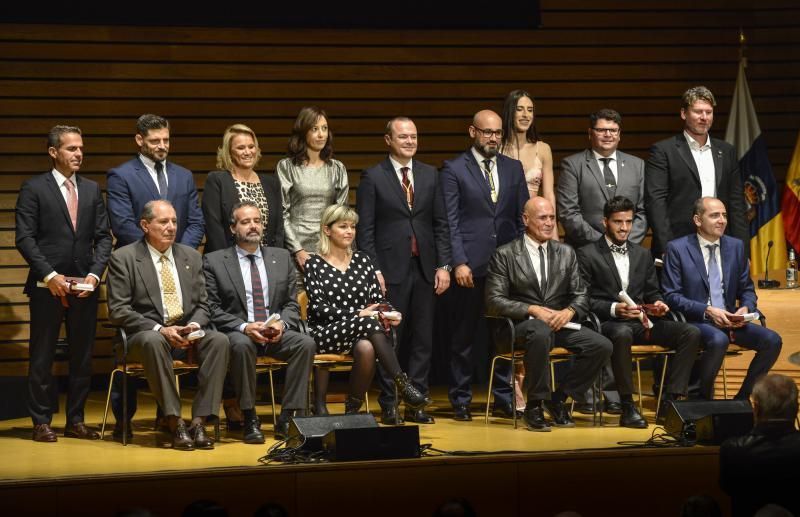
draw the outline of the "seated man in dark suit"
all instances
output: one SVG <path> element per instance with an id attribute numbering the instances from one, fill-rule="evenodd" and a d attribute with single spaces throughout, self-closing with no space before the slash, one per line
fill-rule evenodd
<path id="1" fill-rule="evenodd" d="M 536 196 L 526 203 L 522 218 L 526 228 L 525 235 L 498 248 L 490 260 L 486 280 L 486 304 L 488 315 L 512 318 L 516 323 L 515 328 L 519 343 L 527 350 L 524 360 L 528 390 L 524 418 L 529 429 L 535 431 L 549 431 L 550 427 L 544 417 L 543 409 L 547 409 L 557 427 L 573 427 L 574 423 L 564 404 L 567 395 L 577 397 L 590 387 L 612 352 L 612 344 L 607 338 L 584 327 L 573 329 L 564 327 L 571 322 L 578 321 L 586 315 L 589 309 L 586 287 L 581 279 L 576 254 L 572 248 L 553 239 L 556 226 L 554 209 L 549 201 Z M 576 355 L 575 364 L 553 394 L 550 387 L 549 352 L 553 345 L 566 348 Z"/>
<path id="2" fill-rule="evenodd" d="M 654 317 L 642 317 L 641 303 L 653 304 L 653 310 L 647 314 L 661 316 L 669 310 L 660 293 L 654 265 L 650 252 L 637 244 L 628 241 L 634 218 L 634 203 L 624 197 L 617 196 L 605 203 L 603 222 L 606 234 L 595 242 L 580 248 L 577 253 L 583 280 L 588 286 L 591 309 L 602 322 L 601 331 L 614 345 L 611 362 L 622 404 L 621 427 L 646 428 L 648 424 L 637 409 L 632 397 L 633 391 L 631 345 L 635 344 L 660 344 L 677 350 L 671 362 L 665 392 L 664 401 L 686 395 L 691 369 L 700 344 L 700 331 L 691 325 Z M 636 306 L 630 306 L 620 300 L 620 291 L 625 291 Z"/>
<path id="3" fill-rule="evenodd" d="M 175 243 L 177 218 L 174 209 L 168 200 L 156 200 L 145 203 L 140 222 L 144 235 L 143 239 L 118 249 L 112 255 L 107 279 L 109 319 L 114 324 L 124 327 L 129 337 L 129 359 L 143 363 L 149 386 L 165 416 L 173 438 L 173 448 L 182 450 L 213 449 L 213 442 L 206 434 L 204 426 L 207 417 L 217 415 L 221 401 L 222 387 L 229 360 L 229 343 L 225 335 L 206 328 L 204 336 L 192 341 L 190 334 L 209 326 L 209 314 L 201 255 L 191 247 Z M 192 410 L 192 425 L 188 430 L 181 417 L 181 404 L 172 367 L 173 355 L 183 355 L 194 346 L 199 364 L 198 387 Z"/>
<path id="4" fill-rule="evenodd" d="M 244 416 L 244 443 L 259 444 L 265 441 L 255 409 L 256 389 L 256 357 L 260 353 L 288 362 L 281 412 L 274 430 L 276 439 L 286 439 L 290 417 L 306 408 L 308 381 L 316 348 L 314 340 L 309 336 L 299 333 L 299 306 L 297 302 L 297 283 L 295 279 L 295 267 L 287 249 L 260 246 L 263 230 L 259 208 L 249 200 L 234 205 L 231 214 L 231 231 L 236 243 L 233 247 L 216 251 L 205 255 L 204 266 L 211 319 L 216 328 L 227 335 L 231 346 L 230 372 L 236 395 Z M 270 314 L 278 315 L 278 319 L 265 324 Z"/>
<path id="5" fill-rule="evenodd" d="M 713 399 L 714 383 L 730 342 L 757 351 L 736 398 L 746 400 L 750 395 L 754 382 L 769 371 L 779 355 L 782 345 L 781 337 L 770 329 L 743 321 L 741 316 L 757 311 L 757 299 L 750 273 L 749 261 L 746 256 L 744 243 L 739 239 L 725 235 L 728 217 L 725 205 L 718 198 L 704 197 L 696 201 L 693 208 L 693 221 L 697 229 L 696 233 L 670 241 L 667 246 L 662 283 L 667 303 L 675 310 L 682 312 L 688 321 L 700 329 L 704 351 L 692 375 L 698 379 L 700 396 L 706 399 Z"/>
<path id="6" fill-rule="evenodd" d="M 797 469 L 800 464 L 800 434 L 795 426 L 798 414 L 798 388 L 792 379 L 784 375 L 770 374 L 757 381 L 753 388 L 752 399 L 755 427 L 747 435 L 726 440 L 720 448 L 720 486 L 731 497 L 734 516 L 750 516 L 767 504 L 776 504 L 782 506 L 796 515 L 800 515 L 800 499 L 797 495 Z"/>

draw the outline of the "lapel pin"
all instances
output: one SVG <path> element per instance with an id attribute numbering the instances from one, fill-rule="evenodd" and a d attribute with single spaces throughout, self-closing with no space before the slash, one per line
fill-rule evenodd
<path id="1" fill-rule="evenodd" d="M 185 267 L 188 271 L 190 268 L 190 266 L 189 265 L 185 265 Z"/>

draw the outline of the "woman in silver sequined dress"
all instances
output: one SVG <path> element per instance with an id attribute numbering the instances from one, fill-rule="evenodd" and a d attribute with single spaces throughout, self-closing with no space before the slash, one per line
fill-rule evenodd
<path id="1" fill-rule="evenodd" d="M 339 161 L 333 158 L 332 140 L 333 136 L 329 129 L 327 115 L 322 109 L 315 107 L 304 107 L 297 116 L 288 145 L 288 156 L 278 163 L 276 170 L 281 186 L 285 239 L 285 246 L 293 255 L 301 272 L 311 253 L 316 253 L 319 239 L 320 219 L 325 208 L 332 204 L 346 204 L 348 197 L 348 178 L 345 166 Z"/>

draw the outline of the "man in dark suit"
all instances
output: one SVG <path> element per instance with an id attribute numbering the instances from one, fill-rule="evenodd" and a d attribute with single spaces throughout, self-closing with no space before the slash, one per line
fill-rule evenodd
<path id="1" fill-rule="evenodd" d="M 488 262 L 497 247 L 519 237 L 523 232 L 521 216 L 525 203 L 529 198 L 521 162 L 497 153 L 503 132 L 501 118 L 492 111 L 484 110 L 476 113 L 468 132 L 473 141 L 471 148 L 454 159 L 446 161 L 441 171 L 440 188 L 445 203 L 450 233 L 452 260 L 456 284 L 449 294 L 447 310 L 451 324 L 450 362 L 451 384 L 449 395 L 456 420 L 472 420 L 469 406 L 472 397 L 470 383 L 473 366 L 472 345 L 482 320 L 485 282 Z M 495 413 L 510 418 L 513 414 L 510 388 L 505 380 L 508 376 L 505 368 L 498 368 L 495 386 Z"/>
<path id="2" fill-rule="evenodd" d="M 412 383 L 424 394 L 429 393 L 428 380 L 432 353 L 435 295 L 441 295 L 450 286 L 450 248 L 448 224 L 442 197 L 437 195 L 438 173 L 436 169 L 413 158 L 417 150 L 418 135 L 414 122 L 406 117 L 396 117 L 388 122 L 384 138 L 389 148 L 389 156 L 381 163 L 363 171 L 357 192 L 357 210 L 359 215 L 358 248 L 367 253 L 377 269 L 378 280 L 387 297 L 404 318 L 398 328 L 398 355 L 408 357 L 407 372 Z M 379 367 L 380 397 L 383 423 L 396 424 L 403 418 L 395 413 L 394 380 Z M 415 410 L 407 409 L 405 418 L 418 423 L 433 423 L 435 419 L 422 408 Z"/>
<path id="3" fill-rule="evenodd" d="M 767 504 L 780 505 L 795 515 L 800 515 L 800 500 L 797 496 L 796 470 L 800 460 L 800 433 L 795 427 L 798 411 L 798 387 L 792 379 L 784 375 L 770 374 L 757 381 L 752 392 L 754 427 L 747 435 L 728 439 L 720 446 L 720 486 L 731 498 L 734 517 L 760 515 L 758 510 Z"/>
<path id="4" fill-rule="evenodd" d="M 726 142 L 710 137 L 709 133 L 713 120 L 713 112 L 716 101 L 711 91 L 702 86 L 690 88 L 683 94 L 681 116 L 684 122 L 684 131 L 680 134 L 657 143 L 651 148 L 650 155 L 645 167 L 645 203 L 647 214 L 653 233 L 652 253 L 655 257 L 661 258 L 669 241 L 695 232 L 692 222 L 692 204 L 700 197 L 717 197 L 727 206 L 730 219 L 727 234 L 747 242 L 750 238 L 743 195 L 743 190 L 735 148 Z M 749 247 L 745 246 L 745 254 L 749 256 Z"/>
<path id="5" fill-rule="evenodd" d="M 244 418 L 243 439 L 245 443 L 259 444 L 265 441 L 255 409 L 256 393 L 256 360 L 259 353 L 288 362 L 282 400 L 282 409 L 274 430 L 276 439 L 286 439 L 291 417 L 298 412 L 304 412 L 307 406 L 308 381 L 316 349 L 315 341 L 309 336 L 299 332 L 299 308 L 294 263 L 286 249 L 260 246 L 263 230 L 259 208 L 249 200 L 234 205 L 231 214 L 231 231 L 236 243 L 233 247 L 204 255 L 204 268 L 211 320 L 218 330 L 226 334 L 231 346 L 230 375 Z M 267 324 L 266 322 L 271 313 L 280 317 Z"/>
<path id="6" fill-rule="evenodd" d="M 191 171 L 166 160 L 170 146 L 170 124 L 165 118 L 151 114 L 143 114 L 137 121 L 136 143 L 139 148 L 139 155 L 133 159 L 109 170 L 107 176 L 108 213 L 117 248 L 139 241 L 144 236 L 138 219 L 146 203 L 152 200 L 167 199 L 175 209 L 177 217 L 176 242 L 195 248 L 199 247 L 204 234 L 204 221 Z M 118 423 L 122 420 L 122 404 L 121 383 L 115 380 L 112 395 L 112 408 Z M 132 419 L 137 409 L 136 383 L 130 382 L 128 386 L 128 420 Z"/>
<path id="7" fill-rule="evenodd" d="M 694 202 L 693 217 L 696 233 L 670 241 L 666 249 L 662 286 L 667 303 L 675 310 L 682 312 L 688 321 L 700 329 L 704 350 L 693 376 L 699 380 L 700 397 L 713 399 L 714 382 L 730 342 L 756 351 L 740 390 L 735 398 L 747 400 L 756 380 L 769 371 L 780 353 L 782 341 L 777 333 L 760 325 L 739 320 L 741 315 L 757 312 L 757 300 L 743 241 L 724 234 L 727 224 L 727 211 L 723 202 L 717 198 L 703 197 Z"/>
<path id="8" fill-rule="evenodd" d="M 141 240 L 118 249 L 112 254 L 107 280 L 109 320 L 114 324 L 125 328 L 129 341 L 129 359 L 143 364 L 148 384 L 165 416 L 172 438 L 173 448 L 181 450 L 211 449 L 215 446 L 206 433 L 204 425 L 209 416 L 216 416 L 220 407 L 223 382 L 229 361 L 229 342 L 225 335 L 208 328 L 210 321 L 201 255 L 195 249 L 175 242 L 177 223 L 176 211 L 167 200 L 154 200 L 145 204 L 141 217 L 141 226 L 144 236 Z M 192 410 L 192 424 L 188 430 L 181 417 L 181 404 L 173 371 L 173 357 L 186 357 L 193 347 L 199 364 L 198 387 Z M 204 329 L 204 335 L 197 337 L 190 334 Z"/>
<path id="9" fill-rule="evenodd" d="M 634 224 L 634 202 L 618 195 L 605 204 L 603 222 L 606 234 L 596 241 L 577 250 L 582 277 L 588 288 L 591 309 L 601 321 L 601 333 L 610 339 L 614 347 L 611 362 L 617 388 L 622 401 L 621 427 L 646 428 L 648 424 L 637 409 L 632 396 L 633 391 L 631 345 L 636 344 L 659 344 L 675 349 L 663 400 L 673 400 L 686 394 L 690 374 L 700 343 L 700 331 L 692 325 L 660 318 L 669 310 L 661 295 L 653 261 L 649 251 L 627 239 Z M 631 306 L 620 300 L 622 290 L 638 305 Z M 644 316 L 641 307 L 643 303 L 654 305 Z"/>
<path id="10" fill-rule="evenodd" d="M 569 246 L 557 241 L 555 213 L 550 201 L 537 196 L 527 202 L 523 216 L 526 231 L 524 236 L 498 248 L 489 263 L 486 281 L 486 305 L 488 314 L 514 319 L 518 344 L 526 350 L 524 361 L 527 387 L 527 399 L 524 417 L 530 431 L 549 431 L 550 427 L 544 417 L 543 409 L 547 409 L 557 427 L 573 427 L 575 423 L 563 404 L 567 396 L 580 396 L 592 385 L 612 351 L 612 344 L 607 338 L 583 326 L 576 329 L 570 328 L 587 314 L 589 306 L 586 288 L 581 278 L 575 251 Z M 566 348 L 576 355 L 574 364 L 553 394 L 550 387 L 549 353 L 553 345 Z"/>
<path id="11" fill-rule="evenodd" d="M 621 115 L 612 109 L 602 109 L 590 115 L 588 135 L 591 148 L 562 159 L 557 191 L 558 217 L 565 232 L 565 241 L 576 248 L 599 240 L 604 234 L 604 204 L 616 196 L 623 196 L 634 203 L 634 220 L 629 232 L 628 241 L 638 244 L 642 242 L 647 231 L 647 223 L 644 205 L 644 160 L 622 152 L 617 149 L 621 136 Z"/>
<path id="12" fill-rule="evenodd" d="M 92 352 L 95 337 L 98 295 L 96 290 L 111 252 L 111 240 L 105 206 L 98 184 L 77 175 L 83 160 L 83 144 L 80 128 L 68 126 L 54 126 L 48 134 L 48 151 L 53 163 L 52 170 L 25 181 L 20 189 L 16 207 L 16 246 L 30 267 L 24 290 L 29 297 L 30 327 L 28 390 L 28 407 L 34 424 L 33 441 L 55 442 L 58 438 L 50 426 L 55 409 L 52 398 L 56 391 L 51 370 L 60 327 L 65 318 L 70 354 L 68 391 L 65 436 L 86 439 L 99 439 L 99 434 L 84 425 L 84 405 L 89 392 L 92 372 Z M 94 289 L 75 292 L 66 277 L 80 278 L 82 284 L 90 284 Z"/>

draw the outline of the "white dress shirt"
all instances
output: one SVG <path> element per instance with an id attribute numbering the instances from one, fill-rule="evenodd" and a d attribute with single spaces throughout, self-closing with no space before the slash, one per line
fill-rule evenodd
<path id="1" fill-rule="evenodd" d="M 593 150 L 592 150 L 599 169 L 602 173 L 604 165 L 601 159 L 609 158 L 608 164 L 611 171 L 614 177 L 616 185 L 619 183 L 617 164 L 616 151 L 615 151 L 610 155 L 606 157 Z"/>
<path id="2" fill-rule="evenodd" d="M 159 189 L 159 185 L 157 177 L 157 173 L 155 169 L 155 161 L 148 157 L 140 153 L 139 157 L 145 166 L 148 172 L 156 187 L 157 192 Z M 167 165 L 166 158 L 162 163 L 165 182 L 168 189 Z M 161 193 L 162 197 L 165 193 Z"/>
<path id="3" fill-rule="evenodd" d="M 171 245 L 163 254 L 157 250 L 148 243 L 146 243 L 156 270 L 156 276 L 159 286 L 159 290 L 161 294 L 161 300 L 164 313 L 164 320 L 167 321 L 171 318 L 167 310 L 165 301 L 161 276 L 162 268 L 161 256 L 165 255 L 168 260 L 167 265 L 170 269 L 176 289 L 176 295 L 181 306 L 183 306 L 182 293 L 179 276 L 177 272 Z M 153 330 L 158 331 L 163 325 L 157 324 Z M 199 328 L 201 326 L 194 322 L 189 322 Z"/>
<path id="4" fill-rule="evenodd" d="M 721 242 L 719 239 L 715 241 L 708 241 L 698 234 L 697 235 L 707 275 L 708 275 L 708 263 L 710 256 L 709 249 L 705 246 L 717 244 L 715 252 L 717 266 L 721 280 L 723 278 L 723 274 L 721 260 Z"/>
<path id="5" fill-rule="evenodd" d="M 497 164 L 497 156 L 491 157 L 493 158 L 488 158 L 492 163 L 491 170 L 492 179 L 496 194 L 499 199 L 499 176 Z M 480 154 L 473 146 L 471 151 L 479 166 L 481 173 L 485 176 L 485 166 L 484 162 L 487 158 Z"/>
<path id="6" fill-rule="evenodd" d="M 617 271 L 621 281 L 622 290 L 627 291 L 629 283 L 630 269 L 630 261 L 629 254 L 624 254 L 611 251 L 611 254 L 617 269 Z M 611 305 L 610 312 L 611 317 L 616 318 L 615 307 L 616 309 L 617 302 L 613 302 Z M 612 243 L 606 235 L 605 239 L 610 248 Z M 627 242 L 625 244 L 627 247 Z"/>
<path id="7" fill-rule="evenodd" d="M 248 258 L 249 252 L 236 245 L 237 255 L 244 284 L 246 296 L 247 314 L 247 322 L 240 325 L 239 328 L 240 332 L 244 333 L 247 323 L 255 321 L 250 259 Z M 252 254 L 256 256 L 255 263 L 260 275 L 263 292 L 263 296 L 267 307 L 267 315 L 269 315 L 269 291 L 267 274 L 265 265 L 260 247 Z"/>
<path id="8" fill-rule="evenodd" d="M 705 144 L 701 145 L 695 140 L 684 130 L 684 135 L 688 144 L 699 173 L 701 184 L 701 197 L 716 197 L 716 180 L 714 163 L 710 137 L 708 136 Z"/>
<path id="9" fill-rule="evenodd" d="M 526 234 L 524 237 L 525 246 L 534 269 L 537 279 L 541 285 L 542 272 L 540 267 L 539 248 L 543 249 L 545 259 L 544 263 L 545 267 L 545 278 L 549 278 L 549 266 L 547 253 L 548 249 L 546 242 L 540 244 Z"/>
<path id="10" fill-rule="evenodd" d="M 389 159 L 395 171 L 397 178 L 402 186 L 402 173 L 400 169 L 404 167 L 408 167 L 407 176 L 412 187 L 414 187 L 413 164 L 413 160 L 409 160 L 408 165 L 403 165 L 398 162 L 390 155 Z"/>

